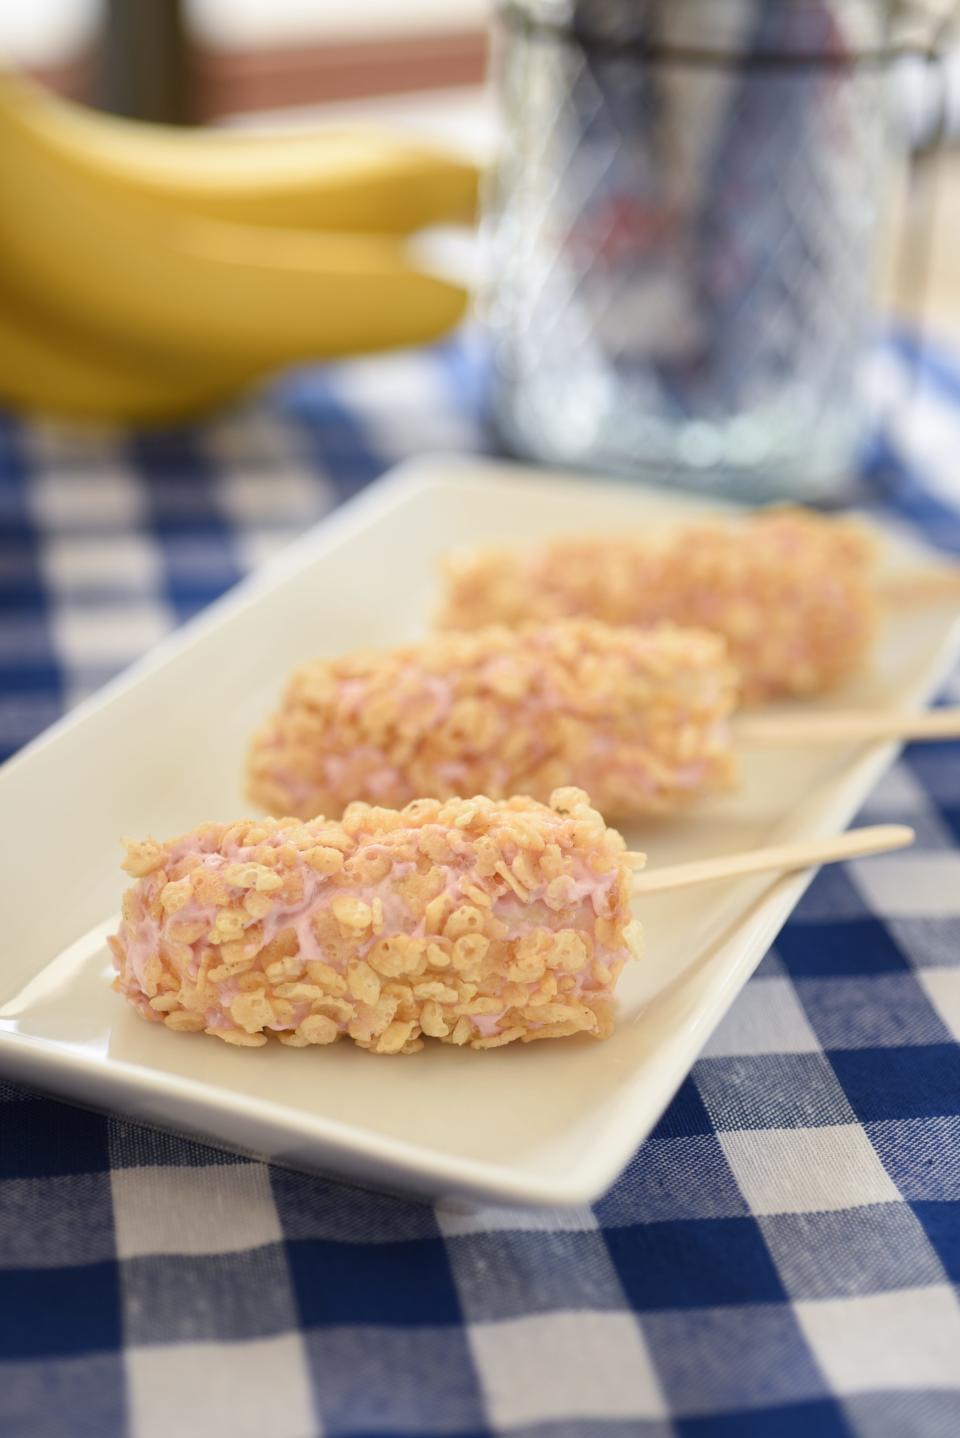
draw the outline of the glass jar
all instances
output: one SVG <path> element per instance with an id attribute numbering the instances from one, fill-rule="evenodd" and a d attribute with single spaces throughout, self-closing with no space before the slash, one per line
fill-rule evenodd
<path id="1" fill-rule="evenodd" d="M 501 11 L 495 68 L 504 124 L 502 151 L 488 191 L 485 224 L 491 271 L 483 311 L 493 341 L 493 420 L 508 449 L 542 460 L 629 473 L 750 497 L 820 498 L 838 493 L 868 424 L 858 376 L 870 329 L 885 175 L 893 154 L 886 93 L 892 6 L 873 0 L 518 0 Z"/>

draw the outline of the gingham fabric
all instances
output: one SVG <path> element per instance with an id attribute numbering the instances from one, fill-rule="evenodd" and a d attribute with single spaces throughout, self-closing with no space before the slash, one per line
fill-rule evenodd
<path id="1" fill-rule="evenodd" d="M 956 1438 L 960 1422 L 960 747 L 943 744 L 909 750 L 873 796 L 863 818 L 913 823 L 919 851 L 823 872 L 622 1179 L 595 1208 L 551 1213 L 433 1208 L 266 1166 L 6 1086 L 0 1093 L 0 1432 L 4 1437 L 277 1438 L 508 1434 L 520 1438 L 756 1437 Z M 274 549 L 400 458 L 423 450 L 480 447 L 478 365 L 469 344 L 307 374 L 202 429 L 139 437 L 0 421 L 0 740 L 9 752 Z M 960 554 L 960 364 L 926 355 L 913 404 L 895 413 L 865 464 L 861 493 Z M 897 393 L 912 355 L 904 339 L 877 356 L 877 387 Z"/>

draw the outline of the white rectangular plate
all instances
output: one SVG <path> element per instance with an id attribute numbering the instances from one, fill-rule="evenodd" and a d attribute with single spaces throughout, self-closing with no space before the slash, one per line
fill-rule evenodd
<path id="1" fill-rule="evenodd" d="M 0 885 L 5 950 L 0 971 L 0 1072 L 52 1092 L 295 1164 L 427 1195 L 553 1205 L 589 1202 L 607 1187 L 660 1115 L 701 1048 L 794 907 L 809 877 L 739 881 L 642 902 L 649 957 L 622 977 L 618 1032 L 606 1043 L 572 1040 L 479 1053 L 431 1044 L 417 1057 L 386 1061 L 354 1048 L 241 1050 L 143 1023 L 111 990 L 105 936 L 122 888 L 118 839 L 123 834 L 169 836 L 208 818 L 229 819 L 246 812 L 241 782 L 246 741 L 295 663 L 310 655 L 404 642 L 422 633 L 435 600 L 438 555 L 457 545 L 686 520 L 704 512 L 705 503 L 670 493 L 466 461 L 434 459 L 405 467 L 339 511 L 0 770 L 0 806 L 6 838 Z M 626 833 L 631 847 L 646 847 L 657 865 L 845 827 L 896 751 L 893 745 L 746 755 L 740 792 L 685 816 Z M 928 698 L 954 658 L 955 612 L 947 607 L 910 609 L 888 617 L 871 671 L 822 706 L 916 707 Z"/>

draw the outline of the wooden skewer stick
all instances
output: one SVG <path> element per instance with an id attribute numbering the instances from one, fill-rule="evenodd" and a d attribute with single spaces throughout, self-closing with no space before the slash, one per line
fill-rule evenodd
<path id="1" fill-rule="evenodd" d="M 720 857 L 640 872 L 633 879 L 634 894 L 651 894 L 714 881 L 772 872 L 788 872 L 905 847 L 913 843 L 915 835 L 911 827 L 900 825 L 879 825 L 854 830 L 828 838 L 794 842 Z M 633 862 L 641 862 L 642 855 L 628 855 Z"/>
<path id="2" fill-rule="evenodd" d="M 960 605 L 960 566 L 911 570 L 881 576 L 877 583 L 877 596 L 885 604 L 898 603 L 934 603 L 954 598 Z"/>
<path id="3" fill-rule="evenodd" d="M 735 717 L 732 728 L 737 740 L 746 744 L 773 745 L 861 742 L 884 740 L 928 740 L 960 737 L 960 706 L 919 712 L 857 711 L 817 712 L 781 715 L 747 714 Z"/>

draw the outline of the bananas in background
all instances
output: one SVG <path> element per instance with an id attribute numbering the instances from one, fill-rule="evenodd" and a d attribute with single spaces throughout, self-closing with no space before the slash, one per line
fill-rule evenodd
<path id="1" fill-rule="evenodd" d="M 119 421 L 163 421 L 201 412 L 284 364 L 427 342 L 458 323 L 467 301 L 463 289 L 416 269 L 406 253 L 406 235 L 430 224 L 471 222 L 476 204 L 477 170 L 457 158 L 373 132 L 325 130 L 314 135 L 253 135 L 169 128 L 111 118 L 55 98 L 17 76 L 0 74 L 0 402 L 29 410 Z"/>

